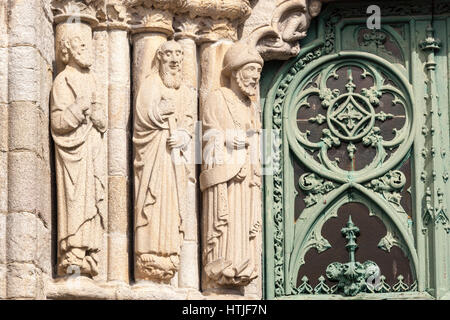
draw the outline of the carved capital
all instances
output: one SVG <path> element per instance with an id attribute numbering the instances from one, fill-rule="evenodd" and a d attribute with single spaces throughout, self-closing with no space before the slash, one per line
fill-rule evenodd
<path id="1" fill-rule="evenodd" d="M 63 22 L 70 22 L 74 23 L 79 22 L 83 22 L 87 23 L 93 27 L 98 25 L 99 21 L 104 21 L 106 14 L 106 0 L 53 0 L 51 4 L 54 17 L 54 22 L 57 24 Z"/>
<path id="2" fill-rule="evenodd" d="M 133 33 L 148 32 L 160 32 L 165 34 L 168 36 L 172 36 L 174 32 L 172 25 L 173 19 L 173 14 L 170 10 L 164 9 L 156 8 L 145 3 L 144 4 L 130 7 L 130 23 L 131 29 Z"/>
<path id="3" fill-rule="evenodd" d="M 175 39 L 184 39 L 188 38 L 190 39 L 197 40 L 198 36 L 199 29 L 199 22 L 200 24 L 199 18 L 192 18 L 188 15 L 181 15 L 175 17 L 174 21 Z"/>
<path id="4" fill-rule="evenodd" d="M 217 20 L 209 18 L 203 18 L 199 20 L 198 28 L 199 28 L 198 36 L 198 40 L 200 43 L 209 42 L 213 42 L 225 39 L 236 41 L 238 40 L 237 31 L 237 22 L 231 21 L 227 19 L 219 19 Z"/>
<path id="5" fill-rule="evenodd" d="M 125 29 L 125 30 L 129 29 L 130 14 L 129 9 L 124 1 L 120 0 L 109 0 L 106 6 L 106 17 L 105 26 L 111 29 Z"/>

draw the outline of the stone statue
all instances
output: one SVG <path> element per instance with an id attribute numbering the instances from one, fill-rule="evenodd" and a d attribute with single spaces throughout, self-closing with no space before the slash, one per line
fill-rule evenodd
<path id="1" fill-rule="evenodd" d="M 103 156 L 102 142 L 107 124 L 105 114 L 100 104 L 96 100 L 96 85 L 94 77 L 90 69 L 93 58 L 91 29 L 83 24 L 67 24 L 61 33 L 58 56 L 66 67 L 55 79 L 52 90 L 51 115 L 51 130 L 55 145 L 57 192 L 58 274 L 63 275 L 78 271 L 83 275 L 92 277 L 98 275 L 98 254 L 101 248 L 104 225 L 105 205 L 105 183 L 101 168 Z"/>
<path id="2" fill-rule="evenodd" d="M 225 79 L 229 79 L 229 87 L 221 87 L 208 95 L 202 117 L 204 137 L 203 160 L 203 170 L 200 176 L 200 186 L 203 193 L 203 260 L 204 270 L 211 287 L 216 286 L 245 286 L 258 276 L 257 263 L 260 259 L 257 249 L 256 238 L 261 226 L 261 164 L 259 154 L 261 125 L 259 108 L 255 103 L 263 60 L 256 50 L 244 42 L 237 42 L 225 54 L 222 73 Z"/>
<path id="3" fill-rule="evenodd" d="M 144 79 L 137 94 L 133 139 L 135 151 L 134 167 L 135 171 L 135 234 L 136 278 L 140 279 L 166 282 L 174 276 L 179 266 L 180 247 L 183 235 L 182 225 L 185 206 L 184 195 L 189 174 L 184 156 L 188 151 L 188 147 L 193 135 L 192 103 L 195 103 L 195 96 L 182 82 L 182 72 L 183 50 L 176 41 L 169 41 L 162 44 L 156 52 L 154 72 Z"/>

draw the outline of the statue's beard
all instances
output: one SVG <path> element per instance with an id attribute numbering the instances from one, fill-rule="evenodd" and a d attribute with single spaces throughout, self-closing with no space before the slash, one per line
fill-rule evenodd
<path id="1" fill-rule="evenodd" d="M 180 71 L 175 72 L 164 70 L 164 68 L 160 68 L 160 76 L 165 86 L 169 88 L 178 89 L 180 88 L 182 79 L 182 75 Z"/>
<path id="2" fill-rule="evenodd" d="M 257 92 L 257 88 L 256 84 L 253 84 L 249 81 L 251 80 L 246 81 L 238 74 L 236 77 L 236 81 L 240 89 L 243 93 L 245 95 L 249 97 L 253 97 L 256 96 Z"/>
<path id="3" fill-rule="evenodd" d="M 81 54 L 76 53 L 72 55 L 75 61 L 80 67 L 84 69 L 88 69 L 92 66 L 92 62 L 89 56 L 85 55 L 81 55 Z"/>

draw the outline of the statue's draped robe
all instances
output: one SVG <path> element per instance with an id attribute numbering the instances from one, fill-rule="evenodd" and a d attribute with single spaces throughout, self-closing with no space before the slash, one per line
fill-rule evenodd
<path id="1" fill-rule="evenodd" d="M 219 285 L 246 285 L 257 276 L 257 262 L 259 258 L 255 238 L 259 230 L 260 223 L 261 205 L 260 201 L 261 171 L 259 152 L 259 146 L 260 126 L 259 113 L 254 104 L 247 105 L 243 102 L 228 88 L 221 88 L 209 94 L 203 114 L 204 151 L 203 155 L 204 165 L 200 180 L 201 189 L 203 193 L 203 222 L 206 233 L 203 256 L 206 275 Z M 226 136 L 240 132 L 244 135 L 252 131 L 256 133 L 247 138 L 251 146 L 241 150 L 233 149 L 225 146 Z"/>
<path id="2" fill-rule="evenodd" d="M 135 151 L 134 167 L 135 171 L 135 252 L 138 256 L 144 254 L 151 254 L 155 256 L 155 268 L 164 269 L 177 267 L 182 237 L 182 219 L 179 208 L 178 191 L 185 192 L 188 172 L 184 159 L 179 163 L 181 176 L 176 176 L 174 164 L 171 157 L 171 150 L 168 146 L 167 141 L 170 136 L 168 121 L 162 119 L 159 108 L 162 99 L 174 104 L 176 108 L 175 115 L 178 130 L 184 130 L 191 138 L 193 133 L 193 120 L 191 115 L 192 95 L 188 88 L 182 85 L 179 89 L 170 89 L 164 86 L 158 75 L 146 77 L 140 88 L 137 96 L 133 140 Z M 166 270 L 169 274 L 160 269 L 161 275 L 155 277 L 164 278 L 173 276 L 173 270 Z M 167 265 L 163 258 L 170 258 L 171 262 Z M 178 147 L 174 152 L 183 153 Z"/>
<path id="3" fill-rule="evenodd" d="M 75 101 L 77 97 L 87 96 L 89 103 L 95 98 L 95 82 L 93 76 L 89 73 L 81 73 L 68 66 L 55 79 L 52 93 L 51 116 L 51 129 L 55 145 L 57 192 L 57 204 L 58 214 L 57 219 L 60 267 L 62 262 L 66 268 L 68 263 L 81 266 L 85 256 L 97 263 L 95 255 L 101 248 L 105 210 L 105 183 L 101 168 L 103 156 L 102 143 L 102 136 L 106 126 L 106 119 L 99 119 L 95 126 L 90 119 L 85 119 Z M 59 272 L 65 273 L 64 266 Z"/>

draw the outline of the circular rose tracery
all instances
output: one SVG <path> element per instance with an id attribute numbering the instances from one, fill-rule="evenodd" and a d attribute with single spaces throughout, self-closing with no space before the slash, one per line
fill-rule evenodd
<path id="1" fill-rule="evenodd" d="M 292 124 L 293 131 L 288 130 L 288 136 L 293 137 L 300 148 L 291 145 L 302 161 L 315 171 L 322 172 L 326 169 L 332 171 L 328 175 L 343 180 L 354 179 L 357 175 L 363 179 L 364 172 L 376 169 L 381 172 L 384 164 L 398 160 L 409 142 L 412 125 L 412 108 L 408 93 L 407 83 L 395 73 L 381 65 L 373 64 L 363 60 L 340 58 L 321 64 L 308 73 L 295 89 L 293 101 L 295 107 L 291 109 L 289 118 Z M 345 172 L 354 171 L 351 177 Z M 308 163 L 315 162 L 319 165 L 308 165 Z"/>

